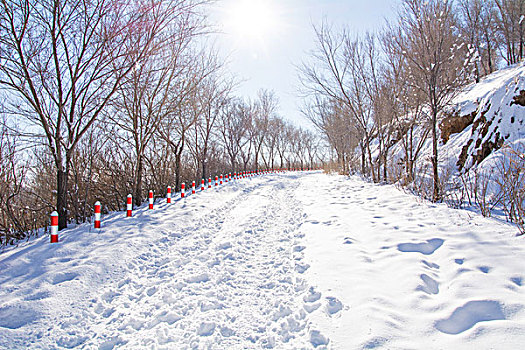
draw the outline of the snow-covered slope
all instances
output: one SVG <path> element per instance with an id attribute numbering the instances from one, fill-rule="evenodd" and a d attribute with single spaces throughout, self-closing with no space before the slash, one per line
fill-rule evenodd
<path id="1" fill-rule="evenodd" d="M 509 146 L 516 150 L 525 152 L 525 62 L 499 70 L 483 78 L 479 83 L 466 86 L 453 100 L 444 114 L 440 115 L 438 152 L 439 162 L 442 174 L 454 176 L 468 171 L 473 168 L 494 171 L 502 157 L 503 146 Z M 419 156 L 417 173 L 423 177 L 431 176 L 432 141 L 429 133 Z M 390 150 L 390 164 L 402 164 L 402 160 L 405 156 L 402 142 L 398 141 Z M 414 149 L 425 133 L 425 127 L 419 125 L 413 134 L 414 142 Z M 374 140 L 373 154 L 375 159 L 378 155 L 377 140 Z M 519 102 L 515 103 L 515 97 Z"/>
<path id="2" fill-rule="evenodd" d="M 500 148 L 505 144 L 512 145 L 525 144 L 525 97 L 521 92 L 525 93 L 525 64 L 520 64 L 499 70 L 484 78 L 477 84 L 470 85 L 454 99 L 454 106 L 449 113 L 454 116 L 448 119 L 459 118 L 468 118 L 472 120 L 469 126 L 462 131 L 451 135 L 450 140 L 441 146 L 443 154 L 453 159 L 460 170 L 467 169 L 481 164 L 491 156 L 494 157 Z"/>
<path id="3" fill-rule="evenodd" d="M 515 228 L 511 225 L 470 213 L 423 202 L 392 187 L 369 184 L 357 179 L 313 173 L 290 173 L 247 179 L 198 194 L 172 204 L 158 203 L 154 210 L 139 209 L 133 218 L 125 218 L 123 213 L 115 213 L 103 218 L 103 229 L 97 232 L 85 225 L 61 232 L 61 244 L 51 244 L 45 236 L 0 254 L 0 348 L 4 349 L 139 349 L 258 349 L 262 348 L 405 349 L 518 349 L 525 343 L 525 241 L 515 236 Z"/>

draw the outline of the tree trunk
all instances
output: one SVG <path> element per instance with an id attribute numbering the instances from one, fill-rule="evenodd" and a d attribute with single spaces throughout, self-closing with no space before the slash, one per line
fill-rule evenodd
<path id="1" fill-rule="evenodd" d="M 388 158 L 388 148 L 384 150 L 383 167 L 383 181 L 386 183 L 388 179 L 387 178 L 388 172 L 387 168 Z"/>
<path id="2" fill-rule="evenodd" d="M 205 179 L 207 176 L 207 168 L 206 163 L 204 160 L 202 163 L 202 179 Z"/>
<path id="3" fill-rule="evenodd" d="M 370 148 L 370 143 L 368 135 L 366 135 L 365 140 L 366 144 L 365 145 L 367 151 L 369 162 L 370 170 L 370 174 L 372 174 L 372 178 L 373 182 L 377 182 L 373 162 L 372 156 Z"/>
<path id="4" fill-rule="evenodd" d="M 137 160 L 136 166 L 137 166 L 135 177 L 135 184 L 133 192 L 133 199 L 135 206 L 140 206 L 142 202 L 142 190 L 143 168 L 143 160 L 141 155 L 138 155 Z"/>
<path id="5" fill-rule="evenodd" d="M 59 215 L 59 230 L 67 228 L 68 217 L 67 216 L 67 191 L 68 173 L 68 169 L 66 165 L 65 170 L 63 167 L 59 167 L 57 174 L 57 211 Z"/>
<path id="6" fill-rule="evenodd" d="M 365 173 L 366 163 L 366 158 L 364 146 L 362 142 L 360 142 L 361 152 L 361 172 L 364 176 Z"/>
<path id="7" fill-rule="evenodd" d="M 179 191 L 180 190 L 181 178 L 181 161 L 182 147 L 181 150 L 175 154 L 175 191 Z"/>
<path id="8" fill-rule="evenodd" d="M 439 180 L 438 157 L 438 148 L 437 125 L 437 111 L 434 109 L 432 119 L 432 131 L 433 155 L 431 160 L 433 169 L 433 201 L 436 202 L 440 200 L 440 187 Z"/>
<path id="9" fill-rule="evenodd" d="M 413 126 L 411 126 L 409 132 L 409 137 L 407 153 L 407 166 L 408 182 L 411 183 L 414 181 L 414 170 L 413 139 Z"/>

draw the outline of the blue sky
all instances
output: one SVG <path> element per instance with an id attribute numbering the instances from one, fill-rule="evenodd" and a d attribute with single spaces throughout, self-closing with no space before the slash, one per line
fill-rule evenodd
<path id="1" fill-rule="evenodd" d="M 346 27 L 352 30 L 361 31 L 379 29 L 386 19 L 392 19 L 399 0 L 323 0 L 319 1 L 307 0 L 219 0 L 214 7 L 210 19 L 218 25 L 223 33 L 217 36 L 217 45 L 222 53 L 228 56 L 231 71 L 242 81 L 237 89 L 236 94 L 242 96 L 255 97 L 258 89 L 262 88 L 274 90 L 280 101 L 280 114 L 298 125 L 306 124 L 298 109 L 301 102 L 296 93 L 298 84 L 297 73 L 294 64 L 299 64 L 314 46 L 312 23 L 316 24 L 321 22 L 323 18 L 336 27 Z M 257 12 L 243 16 L 249 10 Z M 239 17 L 249 17 L 245 22 Z"/>

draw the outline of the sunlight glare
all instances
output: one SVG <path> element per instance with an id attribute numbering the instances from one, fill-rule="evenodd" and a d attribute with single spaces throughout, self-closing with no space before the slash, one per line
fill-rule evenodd
<path id="1" fill-rule="evenodd" d="M 279 15 L 277 9 L 271 0 L 238 0 L 233 2 L 229 10 L 229 14 L 226 25 L 230 30 L 232 34 L 241 38 L 249 39 L 266 40 L 279 28 Z"/>

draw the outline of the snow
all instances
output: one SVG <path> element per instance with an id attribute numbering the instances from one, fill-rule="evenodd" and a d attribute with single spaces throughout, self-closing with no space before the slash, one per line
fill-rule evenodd
<path id="1" fill-rule="evenodd" d="M 525 340 L 525 243 L 511 224 L 426 202 L 390 186 L 367 183 L 356 177 L 331 176 L 316 172 L 298 172 L 250 178 L 192 195 L 171 204 L 156 202 L 154 211 L 141 207 L 128 219 L 123 212 L 103 216 L 100 231 L 83 225 L 60 232 L 60 244 L 49 244 L 49 237 L 43 237 L 9 249 L 0 255 L 0 348 L 73 349 L 187 349 L 303 348 L 358 349 L 378 348 L 391 349 L 447 348 L 459 349 L 519 348 Z"/>
<path id="2" fill-rule="evenodd" d="M 524 144 L 525 140 L 524 126 L 525 120 L 525 107 L 513 103 L 513 98 L 519 95 L 521 90 L 525 90 L 525 65 L 521 63 L 497 71 L 485 77 L 478 83 L 467 86 L 459 95 L 454 98 L 452 110 L 457 111 L 459 115 L 464 116 L 475 112 L 474 123 L 481 123 L 475 131 L 472 125 L 466 128 L 463 132 L 451 135 L 450 140 L 445 144 L 440 144 L 440 152 L 444 155 L 446 167 L 453 168 L 458 159 L 463 147 L 471 140 L 471 144 L 468 148 L 468 156 L 465 168 L 470 169 L 473 165 L 473 158 L 480 150 L 482 145 L 490 141 L 494 143 L 503 140 L 507 145 Z M 497 150 L 477 166 L 492 172 L 495 166 L 492 158 L 500 156 L 501 151 Z M 481 130 L 487 125 L 486 134 Z"/>

